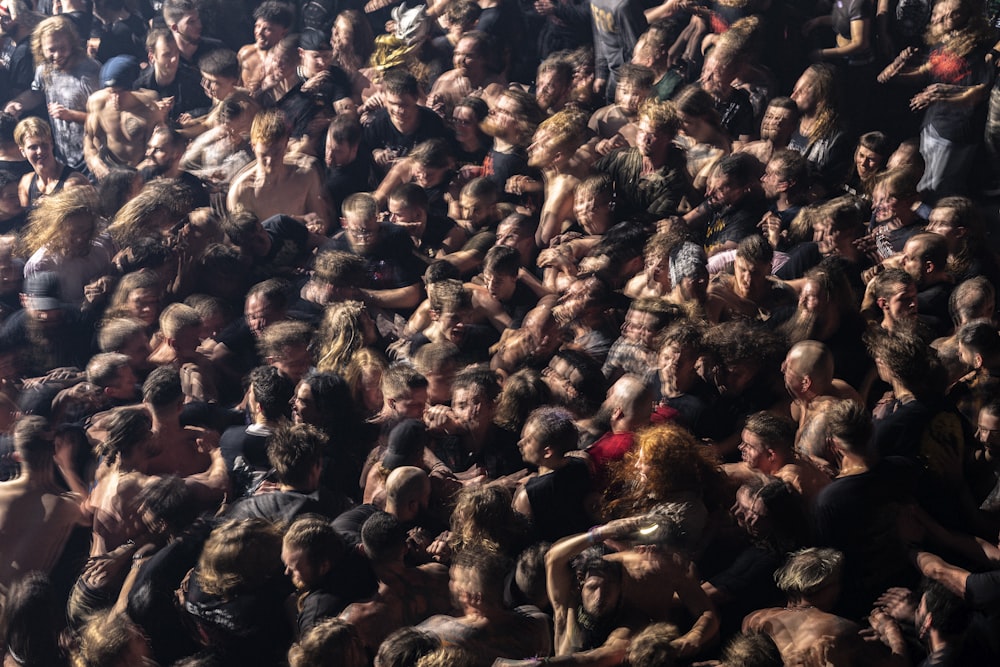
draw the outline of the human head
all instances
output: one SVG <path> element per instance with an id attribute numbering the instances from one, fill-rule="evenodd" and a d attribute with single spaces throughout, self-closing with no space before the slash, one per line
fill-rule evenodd
<path id="1" fill-rule="evenodd" d="M 872 196 L 873 200 L 873 215 L 876 223 L 886 223 L 892 220 L 904 219 L 908 222 L 912 215 L 912 207 L 918 198 L 917 187 L 919 176 L 914 170 L 907 168 L 898 168 L 885 171 L 876 178 Z"/>
<path id="2" fill-rule="evenodd" d="M 508 88 L 499 95 L 483 124 L 484 131 L 491 136 L 498 137 L 520 147 L 525 147 L 530 144 L 536 128 L 544 116 L 535 98 L 531 94 L 521 90 Z"/>
<path id="3" fill-rule="evenodd" d="M 957 330 L 955 335 L 958 345 L 960 358 L 965 365 L 974 370 L 994 368 L 1000 358 L 1000 335 L 990 322 L 980 320 L 967 323 Z"/>
<path id="4" fill-rule="evenodd" d="M 758 298 L 766 290 L 768 283 L 768 276 L 772 273 L 773 249 L 763 236 L 755 234 L 740 241 L 738 245 L 734 265 L 734 284 L 736 293 L 741 296 L 752 300 Z"/>
<path id="5" fill-rule="evenodd" d="M 286 4 L 272 0 L 268 0 L 257 6 L 252 15 L 255 20 L 254 31 L 254 44 L 260 51 L 267 51 L 273 48 L 288 32 L 292 25 L 294 16 L 292 7 Z"/>
<path id="6" fill-rule="evenodd" d="M 318 486 L 322 460 L 322 454 L 328 439 L 320 430 L 310 424 L 280 424 L 267 440 L 267 453 L 268 459 L 274 469 L 279 483 L 300 491 L 313 492 Z"/>
<path id="7" fill-rule="evenodd" d="M 196 310 L 181 303 L 174 303 L 167 306 L 160 315 L 160 329 L 166 341 L 176 352 L 179 359 L 189 361 L 193 359 L 200 341 L 201 317 Z"/>
<path id="8" fill-rule="evenodd" d="M 116 400 L 127 400 L 136 398 L 136 378 L 130 365 L 130 360 L 128 356 L 120 353 L 101 353 L 91 358 L 86 367 L 87 381 L 97 386 L 109 397 Z"/>
<path id="9" fill-rule="evenodd" d="M 911 275 L 902 269 L 890 268 L 877 275 L 872 283 L 872 293 L 875 298 L 876 304 L 883 314 L 882 326 L 892 328 L 897 322 L 915 320 L 917 313 L 917 284 Z"/>
<path id="10" fill-rule="evenodd" d="M 946 274 L 948 255 L 948 247 L 946 239 L 938 234 L 926 232 L 914 234 L 907 240 L 902 250 L 902 268 L 912 276 L 918 288 L 925 287 L 942 280 Z"/>
<path id="11" fill-rule="evenodd" d="M 257 342 L 261 356 L 267 363 L 275 367 L 295 382 L 301 380 L 312 366 L 312 355 L 309 348 L 313 332 L 312 327 L 304 322 L 288 320 L 271 324 L 262 332 Z"/>
<path id="12" fill-rule="evenodd" d="M 339 114 L 330 121 L 328 132 L 325 157 L 327 166 L 334 167 L 344 167 L 350 164 L 356 159 L 360 144 L 362 132 L 360 121 L 351 114 Z"/>
<path id="13" fill-rule="evenodd" d="M 556 351 L 542 373 L 544 380 L 550 391 L 555 402 L 571 410 L 578 415 L 588 415 L 597 409 L 605 396 L 606 380 L 600 370 L 600 364 L 587 354 L 578 350 L 565 347 Z"/>
<path id="14" fill-rule="evenodd" d="M 351 624 L 339 618 L 327 618 L 320 621 L 301 636 L 288 652 L 288 662 L 291 667 L 327 667 L 333 665 L 340 667 L 364 667 L 368 664 L 364 646 L 357 629 Z"/>
<path id="15" fill-rule="evenodd" d="M 414 520 L 428 508 L 431 490 L 431 484 L 428 475 L 422 468 L 415 466 L 400 466 L 391 471 L 385 482 L 386 502 L 386 510 L 402 522 L 410 522 Z"/>
<path id="16" fill-rule="evenodd" d="M 791 555 L 786 562 L 775 574 L 775 579 L 779 589 L 785 594 L 790 602 L 808 601 L 823 610 L 828 610 L 836 601 L 839 594 L 844 557 L 842 552 L 827 548 L 807 548 L 799 551 Z"/>
<path id="17" fill-rule="evenodd" d="M 240 80 L 240 67 L 237 54 L 229 49 L 220 48 L 202 56 L 198 63 L 198 67 L 201 73 L 203 89 L 213 102 L 218 102 L 224 100 L 233 93 Z"/>
<path id="18" fill-rule="evenodd" d="M 701 74 L 700 83 L 705 90 L 715 97 L 721 99 L 729 99 L 729 90 L 738 73 L 738 64 L 732 52 L 715 48 L 706 55 Z"/>
<path id="19" fill-rule="evenodd" d="M 82 44 L 77 31 L 72 22 L 66 15 L 56 15 L 42 20 L 36 27 L 31 36 L 31 48 L 34 64 L 44 66 L 46 71 L 56 70 L 63 71 L 70 67 L 76 60 L 84 55 Z"/>
<path id="20" fill-rule="evenodd" d="M 792 459 L 797 425 L 791 420 L 766 411 L 752 414 L 745 423 L 739 448 L 743 459 L 750 467 L 770 476 Z"/>
<path id="21" fill-rule="evenodd" d="M 20 418 L 15 425 L 13 437 L 14 448 L 20 462 L 31 472 L 42 472 L 52 467 L 53 463 L 54 446 L 48 422 L 45 418 L 35 415 L 27 415 Z"/>
<path id="22" fill-rule="evenodd" d="M 256 284 L 247 292 L 244 310 L 244 316 L 247 324 L 254 336 L 259 338 L 265 328 L 284 319 L 287 311 L 288 303 L 289 284 L 283 280 L 272 278 Z"/>
<path id="23" fill-rule="evenodd" d="M 170 366 L 162 366 L 153 370 L 145 380 L 142 387 L 142 399 L 155 413 L 167 408 L 172 407 L 179 412 L 183 394 L 180 375 L 177 369 Z"/>
<path id="24" fill-rule="evenodd" d="M 553 54 L 541 62 L 538 68 L 536 76 L 536 92 L 535 97 L 539 107 L 546 113 L 551 114 L 561 110 L 568 100 L 572 90 L 573 74 L 573 66 L 559 54 Z"/>
<path id="25" fill-rule="evenodd" d="M 952 319 L 957 327 L 976 319 L 991 319 L 996 309 L 996 300 L 995 289 L 990 280 L 984 276 L 976 276 L 959 284 L 952 292 L 949 301 L 949 307 L 952 314 Z"/>
<path id="26" fill-rule="evenodd" d="M 570 564 L 575 574 L 577 582 L 580 587 L 582 608 L 590 616 L 599 619 L 608 618 L 619 609 L 622 596 L 623 569 L 621 563 L 604 558 L 610 552 L 604 544 L 588 548 L 573 559 Z"/>
<path id="27" fill-rule="evenodd" d="M 792 198 L 807 190 L 809 183 L 809 177 L 808 164 L 804 157 L 796 151 L 789 149 L 779 149 L 774 152 L 765 167 L 760 180 L 766 196 L 771 199 L 776 199 L 783 194 L 787 197 Z"/>
<path id="28" fill-rule="evenodd" d="M 518 444 L 525 462 L 537 466 L 550 465 L 561 460 L 568 452 L 577 448 L 579 435 L 572 413 L 562 408 L 547 406 L 543 406 L 531 412 L 524 426 L 521 439 Z"/>
<path id="29" fill-rule="evenodd" d="M 798 125 L 799 117 L 799 110 L 795 102 L 789 97 L 774 97 L 768 104 L 762 117 L 760 131 L 761 138 L 769 141 L 776 147 L 783 147 L 787 145 Z"/>
<path id="30" fill-rule="evenodd" d="M 93 667 L 117 667 L 121 665 L 135 665 L 154 664 L 151 648 L 141 629 L 130 620 L 127 614 L 109 610 L 100 612 L 89 618 L 79 633 L 79 644 L 76 656 L 77 664 Z"/>
<path id="31" fill-rule="evenodd" d="M 500 393 L 500 386 L 496 372 L 483 365 L 467 367 L 456 375 L 452 385 L 452 408 L 458 418 L 467 425 L 470 430 L 474 432 L 492 423 L 496 410 L 496 403 Z"/>
<path id="32" fill-rule="evenodd" d="M 164 80 L 173 80 L 179 66 L 180 54 L 176 41 L 168 29 L 160 28 L 154 28 L 148 32 L 145 43 L 148 62 L 152 65 L 157 76 Z"/>
<path id="33" fill-rule="evenodd" d="M 137 408 L 129 408 L 117 411 L 108 419 L 107 434 L 104 440 L 95 446 L 95 452 L 98 456 L 106 458 L 109 465 L 132 466 L 139 465 L 147 455 L 147 444 L 151 437 L 150 431 L 152 424 L 149 414 L 145 410 Z"/>
<path id="34" fill-rule="evenodd" d="M 370 254 L 377 246 L 380 234 L 380 225 L 377 217 L 378 209 L 377 203 L 373 197 L 366 193 L 356 193 L 347 197 L 343 202 L 341 223 L 352 251 L 356 254 L 364 256 Z"/>
<path id="35" fill-rule="evenodd" d="M 498 553 L 482 549 L 468 548 L 462 550 L 453 558 L 450 575 L 450 590 L 458 608 L 467 611 L 475 609 L 486 609 L 502 605 L 504 584 L 508 566 L 506 559 Z"/>
<path id="36" fill-rule="evenodd" d="M 439 642 L 433 635 L 419 630 L 414 627 L 404 627 L 394 631 L 382 642 L 375 657 L 375 667 L 413 667 L 421 657 L 430 653 L 439 647 Z M 449 3 L 449 8 L 456 3 Z"/>
<path id="37" fill-rule="evenodd" d="M 176 535 L 191 525 L 199 515 L 200 508 L 191 488 L 186 485 L 183 480 L 175 476 L 157 477 L 141 490 L 138 497 L 143 525 L 154 534 Z"/>
<path id="38" fill-rule="evenodd" d="M 284 113 L 276 108 L 259 111 L 252 123 L 250 136 L 254 152 L 259 164 L 266 169 L 274 168 L 282 164 L 289 135 L 289 131 L 287 119 Z"/>
<path id="39" fill-rule="evenodd" d="M 194 574 L 202 591 L 208 595 L 234 600 L 238 595 L 252 593 L 281 573 L 281 535 L 277 526 L 261 518 L 228 519 L 213 529 L 202 551 Z"/>
<path id="40" fill-rule="evenodd" d="M 540 124 L 535 132 L 532 143 L 528 148 L 529 165 L 536 168 L 563 164 L 570 160 L 585 140 L 587 135 L 587 115 L 574 108 L 568 108 L 556 112 Z"/>
<path id="41" fill-rule="evenodd" d="M 713 131 L 717 132 L 721 130 L 721 118 L 715 107 L 715 101 L 711 94 L 704 89 L 695 85 L 688 85 L 679 92 L 673 101 L 676 106 L 681 128 L 685 135 L 698 142 L 706 142 L 711 140 Z"/>
<path id="42" fill-rule="evenodd" d="M 853 158 L 856 171 L 863 182 L 871 179 L 883 169 L 891 152 L 891 147 L 888 136 L 878 131 L 871 131 L 860 136 Z"/>
<path id="43" fill-rule="evenodd" d="M 706 196 L 717 205 L 730 206 L 737 205 L 759 185 L 759 162 L 749 153 L 739 152 L 724 156 L 719 160 L 708 180 L 708 187 Z"/>
<path id="44" fill-rule="evenodd" d="M 975 203 L 969 197 L 943 197 L 937 201 L 929 216 L 925 231 L 941 235 L 946 240 L 950 255 L 960 255 L 962 251 L 982 242 L 985 236 L 982 218 Z M 964 267 L 957 260 L 955 268 L 960 270 Z"/>
<path id="45" fill-rule="evenodd" d="M 291 523 L 283 538 L 280 558 L 285 566 L 285 571 L 298 590 L 307 591 L 314 589 L 339 561 L 344 555 L 347 549 L 342 538 L 330 522 L 316 515 L 304 515 Z"/>
<path id="46" fill-rule="evenodd" d="M 623 112 L 627 118 L 634 119 L 642 102 L 650 97 L 655 76 L 652 69 L 638 64 L 626 63 L 619 68 L 617 78 L 617 85 L 615 89 L 615 104 Z"/>
<path id="47" fill-rule="evenodd" d="M 361 539 L 366 556 L 376 565 L 395 563 L 401 560 L 406 550 L 407 530 L 398 518 L 383 511 L 377 511 L 366 519 L 361 529 Z"/>
<path id="48" fill-rule="evenodd" d="M 91 188 L 69 188 L 45 197 L 36 202 L 34 210 L 29 214 L 29 224 L 22 232 L 21 244 L 28 257 L 42 247 L 53 255 L 69 258 L 88 256 L 91 250 L 91 245 L 98 232 L 97 202 Z"/>
<path id="49" fill-rule="evenodd" d="M 627 664 L 631 667 L 672 667 L 677 664 L 679 656 L 673 642 L 680 636 L 680 632 L 676 626 L 670 623 L 659 622 L 648 625 L 632 639 L 626 655 Z"/>
<path id="50" fill-rule="evenodd" d="M 350 300 L 328 305 L 324 313 L 316 340 L 318 351 L 317 368 L 322 371 L 343 372 L 350 363 L 353 353 L 365 346 L 376 342 L 377 336 L 374 323 L 369 315 L 363 302 Z M 361 265 L 357 270 L 364 270 Z"/>
<path id="51" fill-rule="evenodd" d="M 273 366 L 265 365 L 253 369 L 249 374 L 249 386 L 251 411 L 258 411 L 267 422 L 276 422 L 282 418 L 287 419 L 291 417 L 290 403 L 292 399 L 295 385 L 290 379 Z"/>
<path id="52" fill-rule="evenodd" d="M 843 451 L 860 455 L 864 455 L 867 450 L 872 430 L 871 415 L 867 412 L 862 404 L 854 400 L 846 399 L 835 402 L 827 411 L 827 436 L 834 441 L 836 447 Z"/>
<path id="53" fill-rule="evenodd" d="M 962 637 L 969 628 L 972 618 L 972 611 L 966 601 L 941 582 L 927 578 L 921 584 L 922 593 L 915 616 L 916 629 L 921 638 L 928 640 L 932 629 L 943 639 L 956 639 Z"/>
<path id="54" fill-rule="evenodd" d="M 407 364 L 394 364 L 383 374 L 381 386 L 386 408 L 390 414 L 408 418 L 418 419 L 422 418 L 427 399 L 427 379 L 414 368 Z"/>
<path id="55" fill-rule="evenodd" d="M 680 120 L 673 103 L 649 99 L 639 107 L 637 145 L 641 154 L 645 157 L 657 161 L 662 161 L 669 150 L 680 126 Z"/>
<path id="56" fill-rule="evenodd" d="M 825 344 L 811 340 L 796 342 L 789 351 L 781 367 L 786 388 L 794 399 L 808 399 L 827 393 L 833 380 L 834 368 L 833 354 Z"/>

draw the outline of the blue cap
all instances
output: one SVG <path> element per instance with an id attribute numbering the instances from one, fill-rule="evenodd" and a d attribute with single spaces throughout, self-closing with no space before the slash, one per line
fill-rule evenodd
<path id="1" fill-rule="evenodd" d="M 119 55 L 111 58 L 103 65 L 100 71 L 100 82 L 102 87 L 110 87 L 131 89 L 133 84 L 140 74 L 139 63 L 135 57 L 127 55 Z"/>

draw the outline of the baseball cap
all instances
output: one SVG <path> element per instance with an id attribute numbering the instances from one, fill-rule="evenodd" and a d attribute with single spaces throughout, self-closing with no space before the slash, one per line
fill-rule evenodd
<path id="1" fill-rule="evenodd" d="M 387 449 L 382 459 L 382 463 L 385 468 L 391 470 L 407 464 L 421 455 L 428 439 L 426 427 L 420 420 L 412 419 L 407 419 L 402 421 L 393 428 L 388 437 Z"/>
<path id="2" fill-rule="evenodd" d="M 299 40 L 299 47 L 307 51 L 328 51 L 332 50 L 329 37 L 317 30 L 312 28 L 307 28 L 301 34 Z"/>
<path id="3" fill-rule="evenodd" d="M 137 59 L 128 55 L 119 55 L 111 58 L 103 65 L 100 71 L 100 82 L 102 87 L 110 87 L 131 89 L 140 72 Z"/>
<path id="4" fill-rule="evenodd" d="M 61 288 L 58 276 L 55 272 L 39 272 L 27 278 L 24 282 L 24 291 L 28 309 L 43 311 L 60 309 L 63 304 L 60 294 Z"/>

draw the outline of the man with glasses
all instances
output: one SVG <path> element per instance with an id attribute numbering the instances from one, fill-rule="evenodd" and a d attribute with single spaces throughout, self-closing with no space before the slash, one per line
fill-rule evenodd
<path id="1" fill-rule="evenodd" d="M 367 284 L 354 286 L 358 289 L 357 298 L 369 305 L 408 313 L 418 306 L 423 297 L 421 278 L 423 266 L 413 249 L 413 244 L 406 231 L 388 222 L 381 222 L 378 216 L 378 207 L 373 197 L 366 193 L 355 193 L 344 200 L 341 222 L 343 230 L 324 245 L 324 249 L 345 251 L 360 257 L 366 262 Z"/>

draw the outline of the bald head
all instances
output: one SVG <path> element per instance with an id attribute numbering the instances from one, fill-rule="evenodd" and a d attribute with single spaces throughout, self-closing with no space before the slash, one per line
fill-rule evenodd
<path id="1" fill-rule="evenodd" d="M 652 393 L 648 386 L 635 376 L 626 374 L 613 384 L 603 405 L 611 412 L 612 431 L 616 433 L 633 431 L 649 423 L 652 404 Z"/>
<path id="2" fill-rule="evenodd" d="M 430 481 L 426 472 L 420 468 L 411 466 L 402 466 L 391 471 L 386 481 L 386 511 L 393 515 L 402 522 L 413 520 L 428 505 L 430 493 Z"/>
<path id="3" fill-rule="evenodd" d="M 806 340 L 798 343 L 793 346 L 786 357 L 783 367 L 786 386 L 793 396 L 799 397 L 807 393 L 822 395 L 830 388 L 833 379 L 834 367 L 833 355 L 825 344 L 817 341 Z"/>

